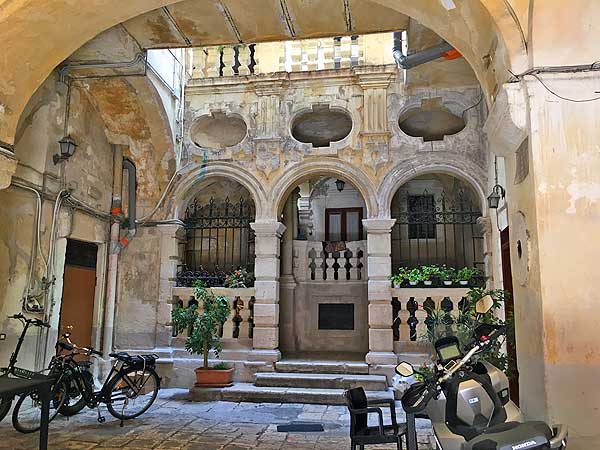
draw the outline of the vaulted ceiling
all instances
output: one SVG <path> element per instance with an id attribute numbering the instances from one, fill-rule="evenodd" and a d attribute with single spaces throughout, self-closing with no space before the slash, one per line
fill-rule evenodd
<path id="1" fill-rule="evenodd" d="M 375 32 L 405 29 L 408 25 L 408 17 L 370 0 L 215 0 L 199 2 L 195 0 L 186 0 L 148 12 L 123 23 L 128 32 L 145 48 L 184 47 L 294 39 L 336 35 L 363 34 Z"/>

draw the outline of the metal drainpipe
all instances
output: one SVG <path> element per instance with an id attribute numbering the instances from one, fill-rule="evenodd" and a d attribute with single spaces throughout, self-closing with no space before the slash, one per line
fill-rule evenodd
<path id="1" fill-rule="evenodd" d="M 114 319 L 116 296 L 118 260 L 119 251 L 120 223 L 122 219 L 122 183 L 123 161 L 121 145 L 113 145 L 113 196 L 111 210 L 112 222 L 110 232 L 110 239 L 108 263 L 107 288 L 106 292 L 105 313 L 103 332 L 103 349 L 104 357 L 108 359 L 108 355 L 112 352 Z"/>
<path id="2" fill-rule="evenodd" d="M 398 66 L 403 69 L 410 69 L 447 55 L 455 47 L 453 47 L 445 41 L 438 45 L 409 55 L 404 55 L 402 51 L 402 32 L 394 32 L 393 37 L 394 41 L 393 52 L 393 56 Z"/>

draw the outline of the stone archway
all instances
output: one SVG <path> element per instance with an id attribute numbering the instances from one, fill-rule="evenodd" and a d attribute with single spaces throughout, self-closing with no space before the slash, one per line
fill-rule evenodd
<path id="1" fill-rule="evenodd" d="M 177 3 L 184 9 L 186 1 L 168 0 L 130 0 L 126 4 L 113 0 L 105 0 L 100 7 L 97 3 L 82 4 L 74 8 L 68 3 L 45 0 L 19 0 L 0 7 L 0 40 L 5 43 L 5 51 L 0 71 L 4 75 L 0 85 L 0 102 L 2 114 L 0 122 L 0 142 L 9 147 L 13 143 L 16 124 L 26 103 L 33 93 L 53 69 L 81 46 L 102 32 L 118 24 L 147 13 L 148 16 L 138 21 L 147 22 L 155 46 L 186 46 L 177 42 L 162 42 L 169 36 L 170 26 L 157 12 L 160 8 Z M 518 71 L 520 67 L 513 67 L 511 61 L 523 53 L 523 43 L 513 37 L 519 30 L 518 24 L 506 20 L 507 14 L 501 6 L 504 2 L 497 0 L 471 0 L 468 6 L 455 8 L 451 13 L 439 2 L 414 0 L 399 3 L 392 0 L 378 0 L 372 2 L 370 11 L 378 11 L 381 17 L 375 17 L 361 25 L 366 29 L 359 32 L 377 31 L 393 28 L 392 24 L 385 24 L 386 13 L 397 12 L 411 16 L 432 29 L 453 45 L 464 55 L 474 68 L 480 81 L 490 95 L 496 83 L 505 81 L 507 74 L 505 70 L 495 72 L 487 70 L 485 56 L 493 52 L 492 58 Z M 244 10 L 244 14 L 234 18 L 240 23 L 237 28 L 243 30 L 242 23 L 250 24 L 257 21 L 256 17 Z M 258 34 L 252 37 L 252 41 L 283 39 L 289 37 L 283 31 L 280 36 Z M 214 29 L 215 35 L 209 37 L 216 43 L 227 43 L 232 37 L 227 33 L 222 33 L 219 39 L 219 30 Z M 210 10 L 211 6 L 208 2 L 200 4 L 194 0 L 194 7 Z M 36 45 L 30 45 L 30 41 L 19 41 L 23 35 L 36 40 Z M 229 8 L 237 11 L 235 3 L 231 2 Z M 290 7 L 298 6 L 291 2 Z M 323 30 L 314 30 L 321 34 Z M 472 39 L 470 33 L 476 33 Z"/>

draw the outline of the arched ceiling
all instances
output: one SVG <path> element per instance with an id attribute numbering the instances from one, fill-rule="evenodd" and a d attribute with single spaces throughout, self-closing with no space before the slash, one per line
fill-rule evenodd
<path id="1" fill-rule="evenodd" d="M 77 2 L 70 0 L 0 0 L 0 42 L 4 43 L 0 57 L 0 143 L 12 145 L 18 119 L 29 98 L 54 68 L 85 43 L 109 28 L 121 24 L 146 47 L 169 47 L 185 45 L 202 45 L 243 41 L 262 41 L 319 36 L 374 32 L 402 28 L 406 17 L 410 16 L 437 33 L 457 48 L 471 64 L 490 100 L 498 84 L 507 78 L 506 66 L 517 73 L 535 61 L 532 48 L 544 56 L 540 61 L 548 65 L 555 60 L 563 64 L 568 61 L 585 59 L 595 47 L 591 45 L 596 34 L 600 5 L 589 0 L 536 2 L 533 18 L 523 24 L 530 15 L 530 0 L 186 0 L 100 0 Z M 554 20 L 552 29 L 539 22 L 540 39 L 531 25 L 539 24 L 534 18 L 562 17 L 561 13 L 573 20 Z M 583 30 L 579 40 L 570 29 L 577 25 Z M 534 39 L 529 44 L 529 54 L 524 53 L 527 39 Z M 544 38 L 555 46 L 551 49 L 544 47 Z M 590 50 L 575 52 L 566 50 L 583 47 Z"/>

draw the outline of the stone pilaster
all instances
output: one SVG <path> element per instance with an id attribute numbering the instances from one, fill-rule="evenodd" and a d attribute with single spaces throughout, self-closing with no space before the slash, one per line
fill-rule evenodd
<path id="1" fill-rule="evenodd" d="M 391 285 L 388 278 L 391 272 L 391 231 L 396 219 L 363 219 L 363 225 L 367 232 L 368 282 L 368 296 L 369 352 L 366 357 L 366 362 L 375 365 L 392 365 L 398 362 L 393 350 L 392 307 Z"/>
<path id="2" fill-rule="evenodd" d="M 357 71 L 359 84 L 363 90 L 363 128 L 360 134 L 361 144 L 363 151 L 363 162 L 370 167 L 376 172 L 390 160 L 389 149 L 389 143 L 391 135 L 388 129 L 387 112 L 387 89 L 393 77 L 393 73 L 363 73 L 358 67 Z"/>
<path id="3" fill-rule="evenodd" d="M 0 190 L 7 188 L 11 183 L 12 177 L 16 170 L 17 164 L 17 160 L 15 157 L 13 152 L 9 149 L 4 147 L 0 141 Z"/>
<path id="4" fill-rule="evenodd" d="M 275 221 L 261 221 L 252 223 L 251 227 L 255 232 L 255 293 L 254 316 L 253 347 L 250 357 L 257 360 L 276 361 L 282 357 L 279 349 L 279 286 L 280 264 L 280 244 L 281 238 L 286 228 L 282 223 Z"/>
<path id="5" fill-rule="evenodd" d="M 178 265 L 181 264 L 180 245 L 185 236 L 183 226 L 175 224 L 157 225 L 157 230 L 161 233 L 160 240 L 160 268 L 159 295 L 157 307 L 156 342 L 156 347 L 168 349 L 171 345 L 172 337 L 171 317 L 172 305 L 172 289 L 175 285 L 175 281 L 177 272 Z"/>

